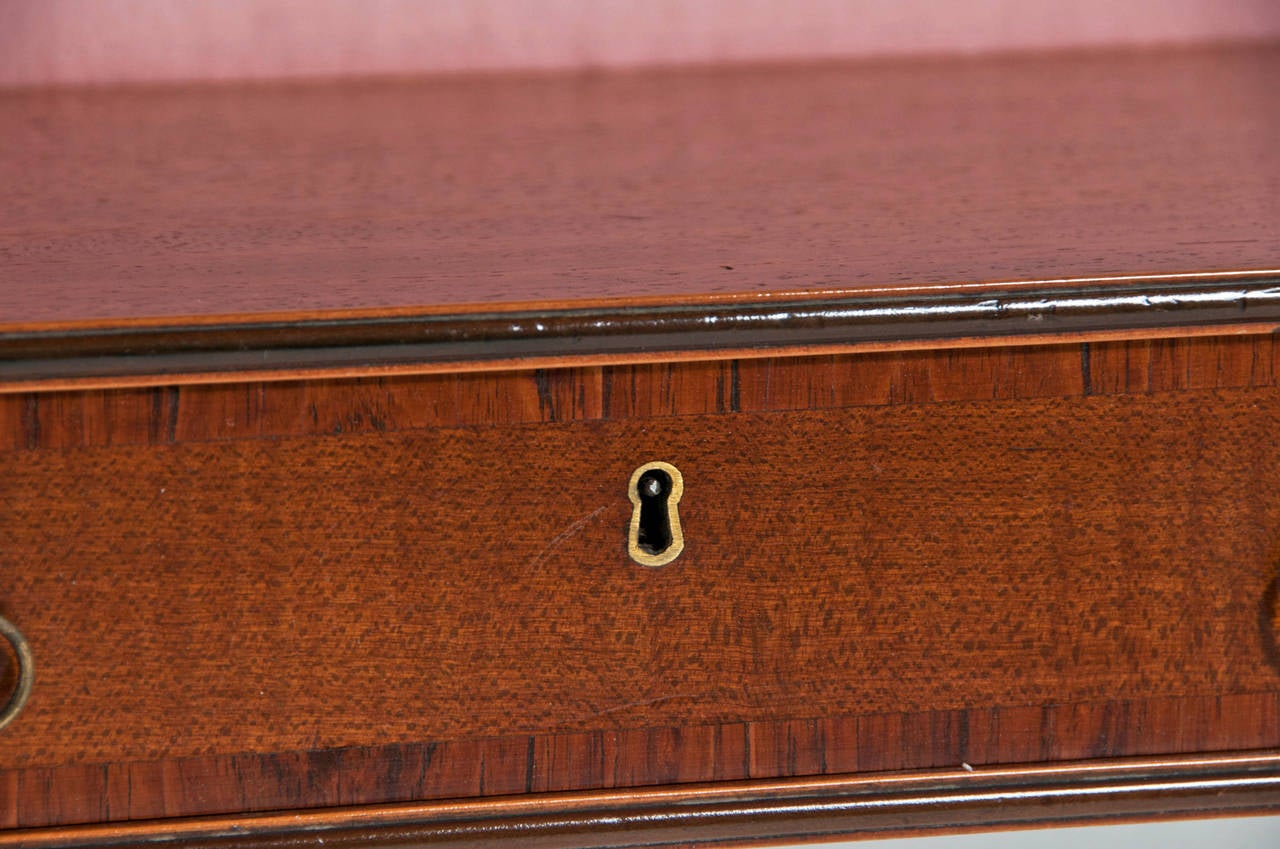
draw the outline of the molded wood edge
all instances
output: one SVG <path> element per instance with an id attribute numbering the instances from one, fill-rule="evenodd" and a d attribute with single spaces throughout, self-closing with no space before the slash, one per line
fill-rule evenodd
<path id="1" fill-rule="evenodd" d="M 458 314 L 312 315 L 286 320 L 275 316 L 229 318 L 222 322 L 132 322 L 11 331 L 0 335 L 0 391 L 139 384 L 335 376 L 592 365 L 621 361 L 755 356 L 1050 341 L 1085 341 L 1143 335 L 1272 331 L 1280 325 L 1280 273 L 1186 278 L 1130 278 L 1103 285 L 1053 285 L 1002 292 L 985 287 L 957 287 L 924 294 L 784 299 L 766 301 L 634 306 L 626 304 Z"/>
<path id="2" fill-rule="evenodd" d="M 932 770 L 927 772 L 777 781 L 756 781 L 680 787 L 500 798 L 485 800 L 333 809 L 306 813 L 216 817 L 0 833 L 0 847 L 152 846 L 156 845 L 274 847 L 383 845 L 484 846 L 503 839 L 538 847 L 612 847 L 660 845 L 675 842 L 740 842 L 986 828 L 1255 813 L 1280 808 L 1280 752 L 1230 756 L 1118 760 L 1005 768 Z"/>

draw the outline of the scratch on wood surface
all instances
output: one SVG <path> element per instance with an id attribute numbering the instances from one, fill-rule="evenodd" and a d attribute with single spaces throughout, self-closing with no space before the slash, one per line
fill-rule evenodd
<path id="1" fill-rule="evenodd" d="M 529 568 L 535 568 L 541 565 L 552 552 L 570 538 L 578 533 L 597 516 L 605 510 L 608 505 L 603 505 L 574 522 L 550 540 L 547 544 L 529 563 Z"/>

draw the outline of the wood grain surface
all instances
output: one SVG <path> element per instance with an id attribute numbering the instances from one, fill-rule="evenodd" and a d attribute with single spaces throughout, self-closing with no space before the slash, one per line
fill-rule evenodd
<path id="1" fill-rule="evenodd" d="M 17 767 L 133 760 L 571 731 L 1140 698 L 1269 692 L 1280 682 L 1258 629 L 1260 600 L 1275 580 L 1280 454 L 1268 434 L 1280 410 L 1280 391 L 1220 391 L 1141 399 L 959 403 L 937 407 L 693 417 L 658 425 L 650 420 L 350 437 L 26 453 L 3 462 L 6 597 L 40 664 L 41 681 L 14 734 L 0 735 L 0 758 Z M 685 551 L 668 569 L 640 570 L 626 556 L 630 472 L 651 459 L 666 459 L 683 472 Z"/>
<path id="2" fill-rule="evenodd" d="M 0 93 L 0 611 L 30 638 L 39 671 L 30 704 L 0 736 L 0 829 L 159 820 L 234 814 L 541 794 L 829 775 L 852 795 L 885 770 L 915 770 L 959 801 L 968 767 L 1280 748 L 1280 521 L 1276 320 L 1280 111 L 1271 93 L 1280 58 L 1274 47 L 646 73 Z M 1115 816 L 1275 807 L 1273 752 L 1252 765 L 1145 766 L 1101 790 Z M 630 471 L 655 458 L 682 470 L 685 553 L 667 568 L 645 571 L 625 555 Z M 317 839 L 476 839 L 444 806 L 400 819 L 380 807 L 363 826 L 317 811 Z M 350 378 L 362 368 L 432 363 L 435 345 L 474 345 L 492 372 Z M 563 842 L 603 796 L 563 803 L 564 832 L 521 820 L 521 800 L 492 802 L 507 827 Z M 835 834 L 862 808 L 828 809 L 798 789 L 793 809 Z M 1051 815 L 1056 779 L 1042 765 L 1016 816 Z M 749 820 L 749 807 L 685 810 L 690 829 Z M 974 791 L 1000 797 L 1023 779 L 977 779 Z M 679 818 L 632 795 L 617 811 Z M 98 389 L 48 391 L 97 369 Z M 260 380 L 241 371 L 276 355 L 284 365 Z M 998 807 L 975 800 L 971 822 L 998 822 Z M 199 373 L 235 383 L 196 386 L 172 376 Z M 101 840 L 133 841 L 146 827 L 124 826 Z M 865 797 L 892 815 L 911 799 Z M 875 350 L 918 339 L 933 351 Z"/>
<path id="3" fill-rule="evenodd" d="M 0 328 L 69 326 L 157 317 L 235 316 L 428 306 L 468 313 L 517 304 L 756 297 L 782 293 L 870 292 L 967 282 L 1277 268 L 1280 111 L 1272 92 L 1280 53 L 1267 49 L 1144 52 L 605 75 L 500 77 L 274 86 L 102 89 L 0 92 Z"/>
<path id="4" fill-rule="evenodd" d="M 755 303 L 600 304 L 552 309 L 510 309 L 479 315 L 452 315 L 439 309 L 302 316 L 262 315 L 217 321 L 138 321 L 123 325 L 13 329 L 0 335 L 0 392 L 352 377 L 539 369 L 642 363 L 930 349 L 1270 333 L 1280 328 L 1280 273 L 1226 272 L 1212 274 L 1019 283 L 955 288 L 940 286 L 908 293 L 768 299 Z"/>
<path id="5" fill-rule="evenodd" d="M 739 360 L 628 364 L 609 367 L 429 375 L 356 380 L 299 380 L 284 382 L 170 386 L 134 389 L 0 394 L 0 449 L 100 447 L 326 435 L 385 433 L 426 429 L 679 416 L 703 414 L 1106 395 L 1141 395 L 1191 389 L 1274 387 L 1280 374 L 1280 348 L 1271 334 L 1021 347 L 1001 347 Z"/>
<path id="6" fill-rule="evenodd" d="M 547 791 L 1280 746 L 1273 608 L 1277 575 L 1274 420 L 1280 408 L 1271 335 L 342 381 L 12 395 L 0 399 L 5 537 L 0 610 L 28 633 L 42 671 L 28 710 L 0 739 L 0 813 L 9 827 Z M 673 461 L 685 474 L 686 553 L 667 570 L 643 571 L 626 559 L 627 477 L 647 458 Z"/>
<path id="7" fill-rule="evenodd" d="M 940 829 L 1027 827 L 1186 816 L 1209 817 L 1265 812 L 1275 808 L 1280 775 L 1280 755 L 1274 754 L 1132 759 L 969 770 L 958 768 L 886 775 L 727 782 L 687 786 L 359 807 L 268 815 L 245 815 L 0 832 L 0 847 L 51 849 L 169 845 L 285 849 L 289 847 L 394 845 L 398 846 L 487 847 L 499 842 L 559 849 L 717 844 L 776 845 L 778 841 L 825 840 L 856 836 L 914 835 Z"/>

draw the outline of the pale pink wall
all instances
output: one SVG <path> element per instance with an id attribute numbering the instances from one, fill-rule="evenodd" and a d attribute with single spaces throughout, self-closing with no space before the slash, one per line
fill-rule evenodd
<path id="1" fill-rule="evenodd" d="M 1095 45 L 1169 43 L 1280 37 L 1280 0 L 511 0 L 0 0 L 0 85 L 206 78 L 248 78 L 378 74 L 483 69 L 586 67 L 933 52 L 939 53 Z"/>

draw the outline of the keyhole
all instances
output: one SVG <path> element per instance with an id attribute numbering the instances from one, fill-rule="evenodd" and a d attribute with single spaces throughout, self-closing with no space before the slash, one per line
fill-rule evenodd
<path id="1" fill-rule="evenodd" d="M 667 502 L 671 486 L 671 477 L 660 469 L 652 469 L 641 476 L 638 487 L 640 502 L 640 517 L 637 542 L 640 549 L 651 555 L 660 555 L 670 547 L 672 540 L 667 507 Z"/>
<path id="2" fill-rule="evenodd" d="M 629 533 L 628 551 L 634 561 L 646 566 L 660 566 L 671 562 L 682 552 L 684 544 L 677 506 L 683 492 L 683 480 L 680 472 L 669 463 L 655 461 L 641 466 L 632 475 L 628 493 L 634 507 Z"/>

